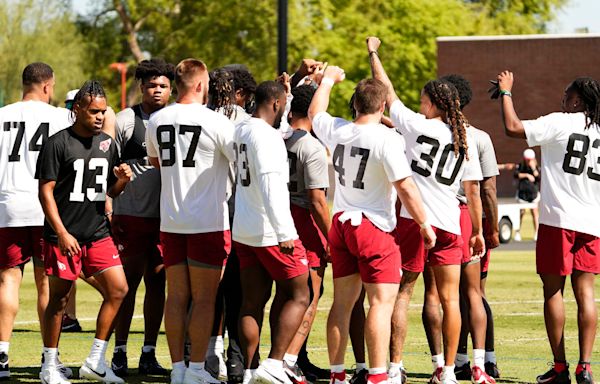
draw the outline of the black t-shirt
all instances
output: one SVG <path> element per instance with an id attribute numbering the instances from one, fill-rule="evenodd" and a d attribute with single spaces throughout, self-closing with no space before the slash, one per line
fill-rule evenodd
<path id="1" fill-rule="evenodd" d="M 515 172 L 515 177 L 518 178 L 518 173 L 525 173 L 533 175 L 536 170 L 538 173 L 537 177 L 535 177 L 535 182 L 530 181 L 528 178 L 519 179 L 518 192 L 518 198 L 526 201 L 530 202 L 534 201 L 537 197 L 539 193 L 539 186 L 540 172 L 539 167 L 535 170 L 528 166 L 529 165 L 519 164 Z"/>
<path id="2" fill-rule="evenodd" d="M 113 139 L 103 132 L 98 135 L 88 138 L 78 137 L 71 128 L 67 128 L 50 137 L 39 155 L 36 172 L 36 178 L 42 180 L 52 180 L 57 182 L 53 193 L 62 222 L 69 233 L 77 239 L 80 244 L 85 244 L 110 236 L 108 222 L 104 214 L 107 190 L 117 181 L 112 169 L 119 164 L 118 152 Z M 44 239 L 53 243 L 58 243 L 57 235 L 46 220 L 44 224 Z"/>

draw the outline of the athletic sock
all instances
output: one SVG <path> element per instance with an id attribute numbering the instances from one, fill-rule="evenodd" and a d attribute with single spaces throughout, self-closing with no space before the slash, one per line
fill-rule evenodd
<path id="1" fill-rule="evenodd" d="M 2 353 L 8 354 L 9 352 L 9 342 L 6 342 L 0 341 L 0 353 L 4 352 Z"/>
<path id="2" fill-rule="evenodd" d="M 375 384 L 381 383 L 382 382 L 386 382 L 388 378 L 385 367 L 379 367 L 377 368 L 369 368 L 368 383 Z"/>
<path id="3" fill-rule="evenodd" d="M 567 369 L 567 365 L 566 361 L 559 361 L 555 360 L 554 363 L 554 367 L 553 369 L 558 373 L 559 373 Z"/>
<path id="4" fill-rule="evenodd" d="M 107 341 L 94 338 L 94 339 L 88 359 L 89 363 L 93 365 L 93 368 L 96 368 L 100 363 L 104 361 L 106 349 L 108 345 Z"/>
<path id="5" fill-rule="evenodd" d="M 364 370 L 368 369 L 367 366 L 366 362 L 356 362 L 356 371 Z"/>
<path id="6" fill-rule="evenodd" d="M 491 350 L 493 351 L 486 351 L 485 354 L 485 362 L 487 363 L 491 363 L 496 364 L 496 358 L 495 351 Z"/>
<path id="7" fill-rule="evenodd" d="M 583 370 L 586 370 L 590 372 L 591 373 L 592 371 L 590 362 L 586 362 L 580 361 L 579 362 L 576 369 L 576 374 L 580 374 Z"/>
<path id="8" fill-rule="evenodd" d="M 113 354 L 114 353 L 116 353 L 120 351 L 126 353 L 127 353 L 127 346 L 125 345 L 117 345 L 119 346 L 115 346 Z"/>
<path id="9" fill-rule="evenodd" d="M 485 364 L 484 366 L 485 360 L 485 350 L 483 349 L 474 349 L 473 351 L 474 365 L 482 369 L 483 370 L 485 370 Z"/>
<path id="10" fill-rule="evenodd" d="M 454 364 L 452 365 L 444 366 L 442 369 L 442 379 L 456 379 L 455 373 L 454 372 L 455 366 Z"/>
<path id="11" fill-rule="evenodd" d="M 332 374 L 340 373 L 344 373 L 345 375 L 345 369 L 344 364 L 341 364 L 337 365 L 332 365 L 330 366 L 330 370 Z"/>
<path id="12" fill-rule="evenodd" d="M 48 348 L 44 347 L 43 349 L 44 363 L 42 367 L 43 370 L 45 368 L 56 367 L 56 363 L 58 354 L 58 348 Z"/>
<path id="13" fill-rule="evenodd" d="M 281 371 L 283 370 L 283 362 L 284 361 L 271 358 L 267 358 L 262 364 L 266 369 Z"/>
<path id="14" fill-rule="evenodd" d="M 173 370 L 182 369 L 186 369 L 186 366 L 184 361 L 179 361 L 177 362 L 173 362 L 172 364 L 172 368 Z"/>
<path id="15" fill-rule="evenodd" d="M 286 353 L 285 353 L 284 357 L 284 361 L 286 362 L 288 366 L 292 367 L 296 364 L 298 359 L 298 355 L 294 355 Z"/>
<path id="16" fill-rule="evenodd" d="M 155 345 L 144 345 L 142 348 L 142 353 L 149 353 L 155 351 L 156 348 Z"/>
<path id="17" fill-rule="evenodd" d="M 250 383 L 250 381 L 251 381 L 255 371 L 255 369 L 246 369 L 245 368 L 244 373 L 242 384 L 246 383 Z"/>
<path id="18" fill-rule="evenodd" d="M 389 373 L 399 373 L 404 368 L 402 359 L 399 363 L 390 362 Z"/>
<path id="19" fill-rule="evenodd" d="M 437 368 L 439 368 L 444 367 L 445 363 L 443 354 L 439 354 L 437 355 L 433 355 L 431 359 L 434 372 Z"/>
<path id="20" fill-rule="evenodd" d="M 188 368 L 189 369 L 193 372 L 199 373 L 200 372 L 205 369 L 205 363 L 204 361 L 202 362 L 190 362 Z"/>
<path id="21" fill-rule="evenodd" d="M 461 367 L 469 363 L 469 359 L 468 354 L 458 353 L 457 354 L 455 358 L 455 364 L 457 367 Z"/>

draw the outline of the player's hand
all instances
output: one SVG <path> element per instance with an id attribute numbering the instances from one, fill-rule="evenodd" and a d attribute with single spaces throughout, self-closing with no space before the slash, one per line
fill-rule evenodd
<path id="1" fill-rule="evenodd" d="M 485 251 L 485 241 L 483 236 L 480 232 L 472 235 L 470 239 L 469 244 L 471 251 L 471 261 L 478 260 L 484 255 Z"/>
<path id="2" fill-rule="evenodd" d="M 437 237 L 431 226 L 432 225 L 427 225 L 424 227 L 420 228 L 420 233 L 423 238 L 425 247 L 426 249 L 430 249 L 434 247 L 436 243 Z"/>
<path id="3" fill-rule="evenodd" d="M 130 181 L 130 180 L 133 175 L 133 173 L 129 165 L 125 163 L 121 163 L 118 167 L 113 167 L 113 171 L 116 177 L 120 180 L 126 181 Z"/>
<path id="4" fill-rule="evenodd" d="M 367 48 L 368 52 L 372 52 L 377 51 L 381 44 L 381 40 L 379 38 L 372 36 L 371 36 L 366 39 Z"/>
<path id="5" fill-rule="evenodd" d="M 289 240 L 285 241 L 279 242 L 279 246 L 280 250 L 281 253 L 289 255 L 293 255 L 294 251 L 294 240 Z"/>
<path id="6" fill-rule="evenodd" d="M 498 86 L 499 90 L 502 91 L 502 90 L 511 92 L 512 90 L 513 85 L 514 81 L 514 77 L 512 72 L 506 70 L 501 73 L 497 76 Z"/>
<path id="7" fill-rule="evenodd" d="M 291 94 L 291 90 L 290 75 L 285 72 L 284 72 L 275 80 L 284 86 L 286 92 L 286 96 Z"/>
<path id="8" fill-rule="evenodd" d="M 536 179 L 534 175 L 528 174 L 527 173 L 527 178 L 533 183 L 534 183 Z"/>
<path id="9" fill-rule="evenodd" d="M 301 76 L 303 77 L 315 73 L 318 69 L 318 68 L 323 66 L 323 63 L 309 58 L 304 58 L 301 63 L 296 72 Z"/>
<path id="10" fill-rule="evenodd" d="M 494 232 L 492 233 L 487 234 L 484 236 L 485 240 L 485 244 L 488 249 L 492 249 L 497 248 L 500 244 L 499 236 L 499 232 Z"/>
<path id="11" fill-rule="evenodd" d="M 343 69 L 337 66 L 329 66 L 325 69 L 324 76 L 322 77 L 331 79 L 335 82 L 333 83 L 338 83 L 344 80 L 345 78 L 345 73 Z"/>
<path id="12" fill-rule="evenodd" d="M 79 244 L 75 238 L 67 232 L 63 233 L 65 234 L 58 235 L 58 246 L 61 252 L 64 256 L 71 257 L 77 254 L 81 251 Z"/>

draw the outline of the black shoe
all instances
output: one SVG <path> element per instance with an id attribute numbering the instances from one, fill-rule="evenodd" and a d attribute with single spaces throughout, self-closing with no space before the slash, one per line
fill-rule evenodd
<path id="1" fill-rule="evenodd" d="M 454 372 L 457 380 L 471 380 L 471 375 L 472 377 L 470 362 L 468 362 L 463 365 L 459 366 L 455 366 Z"/>
<path id="2" fill-rule="evenodd" d="M 349 384 L 367 384 L 368 378 L 368 370 L 366 369 L 362 369 L 360 370 L 355 372 L 351 379 L 349 380 Z"/>
<path id="3" fill-rule="evenodd" d="M 495 379 L 500 378 L 500 372 L 498 368 L 496 363 L 490 362 L 486 362 L 484 365 L 485 371 L 489 376 Z"/>
<path id="4" fill-rule="evenodd" d="M 1 354 L 0 352 L 0 380 L 8 380 L 10 379 L 9 360 L 8 356 L 6 353 L 2 352 Z"/>
<path id="5" fill-rule="evenodd" d="M 576 382 L 579 384 L 592 384 L 594 383 L 592 373 L 589 369 L 589 365 L 585 364 L 583 369 L 580 373 L 576 373 Z"/>
<path id="6" fill-rule="evenodd" d="M 63 315 L 62 324 L 62 329 L 61 327 L 62 332 L 80 332 L 83 330 L 82 329 L 77 319 L 73 319 L 68 316 L 67 314 Z"/>
<path id="7" fill-rule="evenodd" d="M 311 363 L 308 359 L 304 360 L 304 359 L 300 360 L 300 358 L 297 363 L 298 366 L 304 374 L 306 380 L 310 382 L 314 382 L 318 380 L 329 380 L 331 375 L 329 370 L 323 369 L 318 367 Z"/>
<path id="8" fill-rule="evenodd" d="M 571 383 L 570 375 L 568 368 L 568 363 L 566 369 L 559 373 L 559 372 L 555 371 L 553 367 L 542 375 L 537 376 L 536 380 L 538 384 L 556 383 L 559 384 L 567 384 Z"/>
<path id="9" fill-rule="evenodd" d="M 153 350 L 149 352 L 142 352 L 139 361 L 138 369 L 138 373 L 142 375 L 157 375 L 166 376 L 170 373 L 167 369 L 163 368 L 157 360 L 155 356 L 155 351 Z"/>
<path id="10" fill-rule="evenodd" d="M 229 357 L 226 362 L 228 379 L 228 383 L 233 384 L 242 383 L 244 374 L 244 366 L 242 357 L 236 353 L 228 353 Z"/>
<path id="11" fill-rule="evenodd" d="M 126 352 L 120 350 L 113 353 L 111 364 L 111 368 L 115 375 L 120 377 L 124 377 L 128 376 L 128 365 L 127 356 Z"/>

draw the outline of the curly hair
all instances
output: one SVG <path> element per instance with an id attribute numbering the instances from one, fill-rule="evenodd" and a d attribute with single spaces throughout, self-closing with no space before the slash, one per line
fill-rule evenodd
<path id="1" fill-rule="evenodd" d="M 600 84 L 594 78 L 587 77 L 576 78 L 569 86 L 567 90 L 576 92 L 584 103 L 585 107 L 586 123 L 586 129 L 595 124 L 600 126 Z"/>
<path id="2" fill-rule="evenodd" d="M 209 107 L 214 110 L 221 109 L 223 114 L 230 119 L 234 111 L 235 97 L 235 93 L 233 75 L 229 72 L 223 69 L 217 69 L 209 72 Z"/>
<path id="3" fill-rule="evenodd" d="M 451 83 L 455 87 L 458 92 L 459 97 L 460 101 L 460 106 L 461 110 L 463 109 L 471 102 L 473 94 L 470 83 L 466 78 L 461 75 L 457 74 L 450 74 L 444 76 L 440 78 L 440 80 Z"/>
<path id="4" fill-rule="evenodd" d="M 457 89 L 451 83 L 440 80 L 431 80 L 424 86 L 423 91 L 428 95 L 432 102 L 438 109 L 444 113 L 443 119 L 451 128 L 453 138 L 454 152 L 457 157 L 461 153 L 465 154 L 467 160 L 469 160 L 466 127 L 468 124 L 466 117 L 462 114 L 460 101 Z"/>
<path id="5" fill-rule="evenodd" d="M 139 80 L 143 83 L 154 77 L 158 77 L 163 76 L 167 77 L 171 81 L 173 81 L 175 77 L 175 67 L 172 63 L 167 63 L 164 59 L 160 58 L 151 58 L 153 59 L 145 60 L 141 61 L 136 68 L 135 73 L 135 79 Z"/>
<path id="6" fill-rule="evenodd" d="M 315 92 L 315 90 L 312 86 L 308 85 L 303 85 L 295 88 L 291 92 L 293 97 L 290 108 L 290 111 L 296 116 L 306 117 L 308 114 L 308 110 Z"/>

